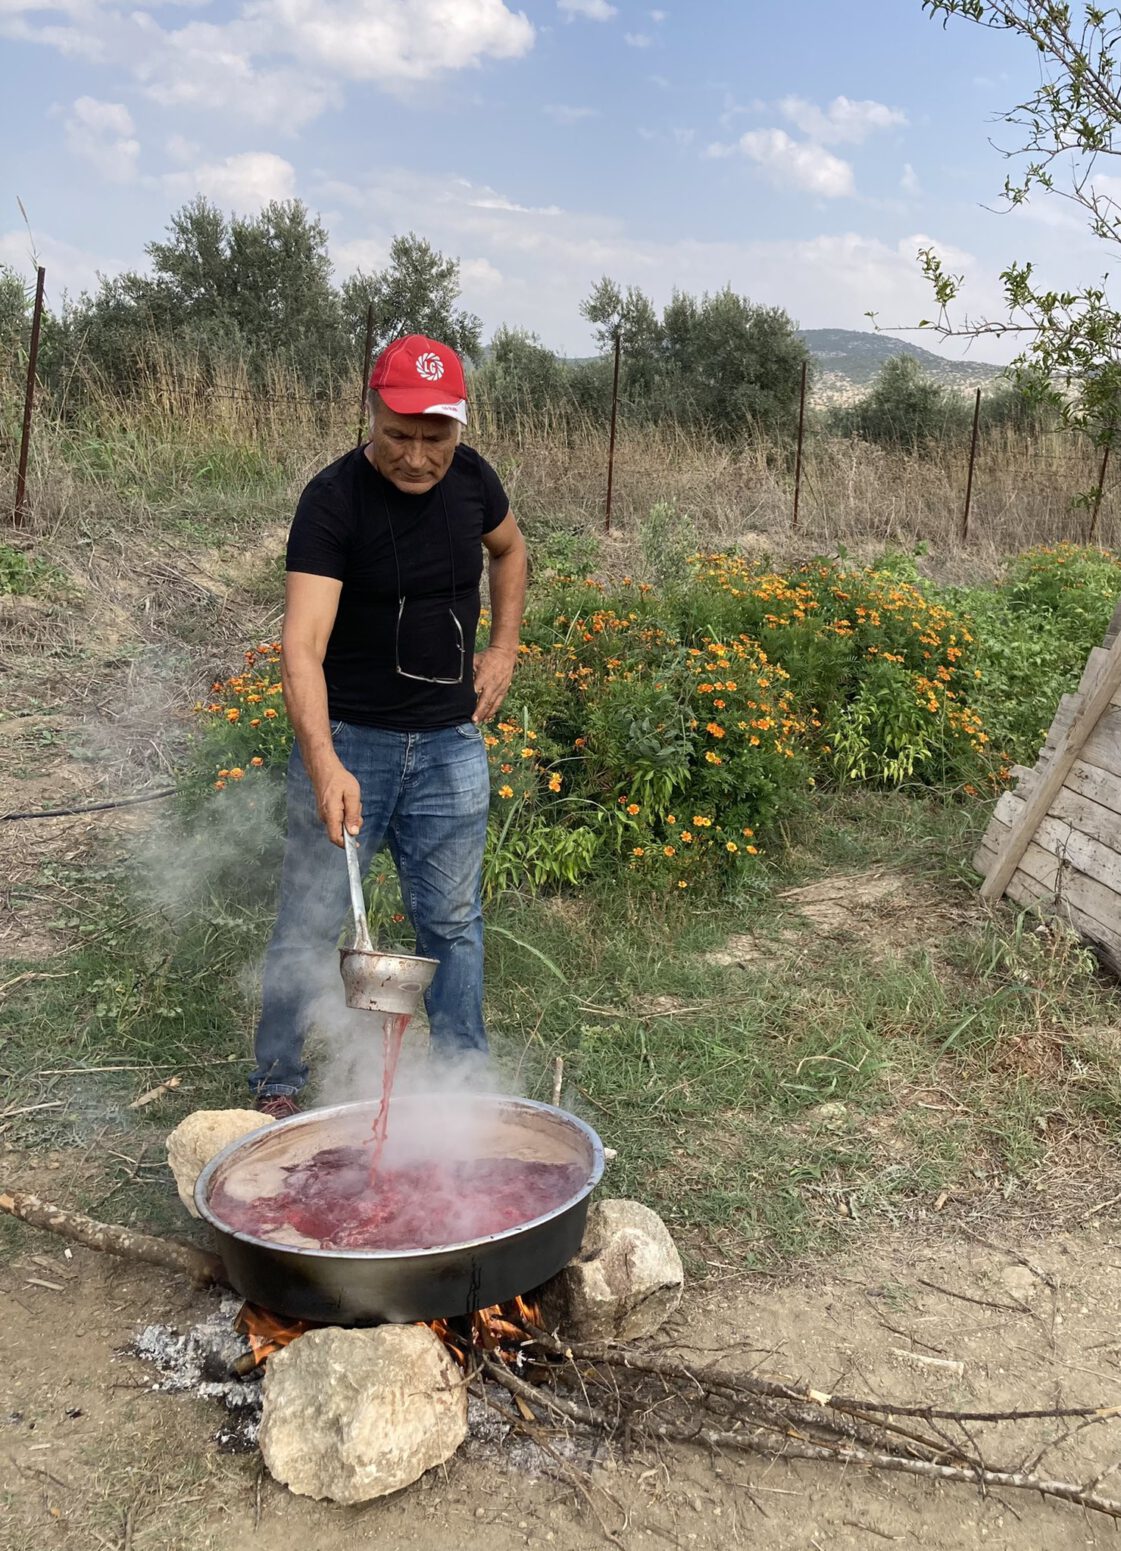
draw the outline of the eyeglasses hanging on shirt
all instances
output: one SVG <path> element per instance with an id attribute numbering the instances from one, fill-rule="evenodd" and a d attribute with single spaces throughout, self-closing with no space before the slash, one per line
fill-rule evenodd
<path id="1" fill-rule="evenodd" d="M 394 558 L 397 581 L 398 609 L 395 627 L 394 654 L 396 675 L 413 681 L 446 685 L 458 685 L 464 681 L 466 662 L 465 640 L 462 625 L 452 606 L 447 611 L 452 627 L 448 641 L 458 663 L 458 672 L 453 676 L 423 674 L 409 671 L 401 665 L 401 630 L 408 600 L 403 588 L 400 562 L 388 499 L 383 488 L 381 492 Z M 448 540 L 452 599 L 457 598 L 457 584 L 454 551 L 454 544 L 444 492 L 441 483 L 438 487 Z"/>

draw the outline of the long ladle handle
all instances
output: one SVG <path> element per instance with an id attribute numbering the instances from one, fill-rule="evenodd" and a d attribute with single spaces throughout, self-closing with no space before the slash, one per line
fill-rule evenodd
<path id="1" fill-rule="evenodd" d="M 355 946 L 362 951 L 373 952 L 373 946 L 368 927 L 363 893 L 357 841 L 344 826 L 344 844 L 349 883 L 351 902 L 355 925 Z"/>

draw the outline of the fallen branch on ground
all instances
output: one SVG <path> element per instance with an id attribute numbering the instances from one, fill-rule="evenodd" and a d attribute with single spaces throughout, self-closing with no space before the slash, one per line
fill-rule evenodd
<path id="1" fill-rule="evenodd" d="M 90 1248 L 155 1265 L 184 1274 L 197 1286 L 227 1285 L 226 1271 L 220 1257 L 195 1246 L 98 1221 L 85 1215 L 60 1208 L 29 1194 L 0 1192 L 0 1210 L 29 1224 Z"/>

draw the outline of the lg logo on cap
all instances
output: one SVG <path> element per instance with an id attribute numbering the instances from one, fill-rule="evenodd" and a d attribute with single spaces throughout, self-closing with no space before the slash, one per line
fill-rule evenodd
<path id="1" fill-rule="evenodd" d="M 445 369 L 444 364 L 440 357 L 434 352 L 425 352 L 418 356 L 416 363 L 416 369 L 418 374 L 427 381 L 435 382 L 443 377 Z"/>

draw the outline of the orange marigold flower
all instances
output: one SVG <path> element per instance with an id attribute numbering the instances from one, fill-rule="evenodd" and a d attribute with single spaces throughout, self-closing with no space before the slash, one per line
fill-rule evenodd
<path id="1" fill-rule="evenodd" d="M 748 854 L 753 855 L 758 855 L 758 848 L 753 845 L 748 845 L 745 849 Z"/>
<path id="2" fill-rule="evenodd" d="M 671 814 L 666 816 L 666 823 L 672 825 L 676 824 L 677 821 L 675 816 Z"/>
<path id="3" fill-rule="evenodd" d="M 586 739 L 582 737 L 575 740 L 574 747 L 578 748 L 582 748 L 586 746 Z"/>
<path id="4" fill-rule="evenodd" d="M 513 790 L 508 784 L 500 787 L 498 795 L 504 799 L 509 799 L 513 797 Z"/>
<path id="5" fill-rule="evenodd" d="M 710 750 L 706 752 L 705 757 L 706 761 L 712 764 L 718 765 L 722 764 L 722 758 Z"/>
<path id="6" fill-rule="evenodd" d="M 686 830 L 681 833 L 682 842 L 687 844 L 692 843 L 694 837 L 691 831 Z"/>
<path id="7" fill-rule="evenodd" d="M 223 790 L 227 783 L 223 780 L 216 780 L 213 784 L 214 789 L 219 790 Z"/>
<path id="8" fill-rule="evenodd" d="M 548 787 L 551 792 L 556 793 L 560 791 L 562 783 L 562 778 L 559 773 L 554 772 L 550 777 L 548 783 Z"/>
<path id="9" fill-rule="evenodd" d="M 243 767 L 232 767 L 228 773 L 229 779 L 236 781 L 243 779 L 245 773 Z"/>
<path id="10" fill-rule="evenodd" d="M 739 848 L 736 842 L 732 841 L 728 841 L 725 845 L 726 851 L 732 854 L 738 853 Z"/>
<path id="11" fill-rule="evenodd" d="M 632 849 L 632 855 L 636 857 L 641 857 L 645 855 L 645 850 L 642 846 L 637 846 Z"/>
<path id="12" fill-rule="evenodd" d="M 742 831 L 743 836 L 749 838 L 753 838 L 754 832 L 752 828 L 743 826 Z"/>
<path id="13" fill-rule="evenodd" d="M 512 773 L 513 767 L 511 763 L 503 763 L 500 767 L 501 773 L 506 774 Z"/>
<path id="14" fill-rule="evenodd" d="M 270 719 L 275 719 L 278 714 L 274 708 L 267 708 L 264 713 L 265 718 Z"/>
<path id="15" fill-rule="evenodd" d="M 676 848 L 669 845 L 663 846 L 663 854 L 667 857 L 673 857 L 676 853 Z"/>
<path id="16" fill-rule="evenodd" d="M 228 722 L 234 723 L 240 719 L 240 709 L 235 707 L 226 710 L 225 715 Z"/>
<path id="17" fill-rule="evenodd" d="M 251 728 L 256 728 L 260 726 L 261 718 L 254 718 L 250 720 L 249 724 Z"/>
<path id="18" fill-rule="evenodd" d="M 722 726 L 715 722 L 711 722 L 706 725 L 706 731 L 711 735 L 717 738 L 723 738 L 725 735 L 725 731 Z"/>
<path id="19" fill-rule="evenodd" d="M 256 767 L 262 767 L 264 763 L 263 757 L 258 756 L 254 756 L 250 761 L 251 766 Z"/>
<path id="20" fill-rule="evenodd" d="M 632 802 L 633 803 L 628 804 L 626 810 L 629 815 L 637 815 L 640 811 L 640 805 Z"/>
<path id="21" fill-rule="evenodd" d="M 392 917 L 392 921 L 397 924 L 402 923 L 405 919 L 404 913 L 394 913 Z"/>

